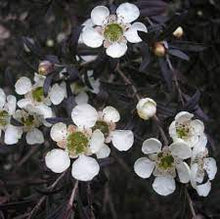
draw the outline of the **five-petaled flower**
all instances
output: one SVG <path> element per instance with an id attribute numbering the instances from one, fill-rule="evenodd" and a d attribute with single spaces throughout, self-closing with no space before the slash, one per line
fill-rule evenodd
<path id="1" fill-rule="evenodd" d="M 138 31 L 147 32 L 147 28 L 143 23 L 139 22 L 135 22 L 131 24 L 134 21 L 140 16 L 140 12 L 137 6 L 133 4 L 129 3 L 122 3 L 116 10 L 116 14 L 111 14 L 108 8 L 104 6 L 98 6 L 93 9 L 91 13 L 91 20 L 88 20 L 84 25 L 81 36 L 81 40 L 88 46 L 94 48 L 98 48 L 103 44 L 106 49 L 106 54 L 114 58 L 118 58 L 122 56 L 126 53 L 127 49 L 127 41 L 131 43 L 138 43 L 142 41 L 138 35 Z"/>
<path id="2" fill-rule="evenodd" d="M 171 144 L 170 146 L 166 146 L 162 148 L 162 143 L 158 140 L 154 138 L 151 138 L 144 141 L 142 147 L 142 152 L 149 157 L 142 157 L 137 160 L 134 165 L 134 169 L 137 175 L 143 178 L 149 178 L 152 173 L 156 177 L 153 183 L 153 188 L 157 193 L 161 195 L 166 196 L 174 192 L 176 187 L 175 181 L 176 173 L 177 172 L 179 179 L 180 183 L 188 183 L 190 179 L 190 169 L 187 163 L 182 161 L 191 157 L 191 150 L 189 146 L 185 143 L 183 141 L 179 141 Z"/>

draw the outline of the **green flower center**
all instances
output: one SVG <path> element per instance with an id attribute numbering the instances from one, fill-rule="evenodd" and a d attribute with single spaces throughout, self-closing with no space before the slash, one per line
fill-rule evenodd
<path id="1" fill-rule="evenodd" d="M 9 122 L 10 117 L 8 112 L 3 110 L 1 111 L 0 109 L 0 126 L 6 126 Z"/>
<path id="2" fill-rule="evenodd" d="M 185 125 L 179 125 L 178 127 L 177 125 L 176 131 L 177 135 L 179 138 L 183 138 L 187 137 L 190 131 L 189 127 Z"/>
<path id="3" fill-rule="evenodd" d="M 89 141 L 85 134 L 81 132 L 77 131 L 79 132 L 75 132 L 68 135 L 67 140 L 67 147 L 68 151 L 72 153 L 73 154 L 77 155 L 82 153 L 86 151 Z"/>
<path id="4" fill-rule="evenodd" d="M 104 135 L 106 138 L 109 134 L 109 128 L 107 123 L 103 121 L 97 121 L 94 127 L 93 126 L 93 131 L 96 131 L 94 130 L 99 129 Z"/>
<path id="5" fill-rule="evenodd" d="M 26 117 L 22 117 L 21 120 L 22 124 L 27 127 L 33 126 L 34 124 L 35 119 L 33 115 L 29 115 Z"/>
<path id="6" fill-rule="evenodd" d="M 36 88 L 36 89 L 32 91 L 32 96 L 34 100 L 38 102 L 42 102 L 44 98 L 44 96 L 43 87 L 40 87 Z"/>
<path id="7" fill-rule="evenodd" d="M 119 24 L 115 23 L 111 24 L 110 24 L 105 27 L 104 33 L 104 37 L 111 42 L 115 42 L 118 41 L 123 34 L 123 30 L 121 26 Z"/>
<path id="8" fill-rule="evenodd" d="M 170 154 L 165 154 L 162 152 L 158 154 L 158 158 L 160 159 L 159 166 L 160 168 L 165 169 L 171 168 L 173 166 L 174 160 L 173 156 Z"/>

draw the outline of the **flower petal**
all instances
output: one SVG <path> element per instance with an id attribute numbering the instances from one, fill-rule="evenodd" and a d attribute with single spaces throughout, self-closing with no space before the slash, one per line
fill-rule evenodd
<path id="1" fill-rule="evenodd" d="M 176 121 L 181 123 L 182 122 L 187 121 L 193 118 L 194 115 L 190 113 L 185 111 L 182 111 L 178 113 L 175 117 L 175 119 Z"/>
<path id="2" fill-rule="evenodd" d="M 186 159 L 191 157 L 192 153 L 192 152 L 189 146 L 184 142 L 180 140 L 179 141 L 172 143 L 169 147 L 170 150 L 173 156 L 176 156 L 182 159 Z"/>
<path id="3" fill-rule="evenodd" d="M 196 189 L 199 196 L 203 196 L 204 197 L 208 196 L 209 193 L 211 189 L 211 183 L 212 182 L 208 181 L 206 183 L 199 185 L 198 185 Z"/>
<path id="4" fill-rule="evenodd" d="M 98 114 L 95 108 L 88 104 L 80 104 L 73 108 L 71 115 L 73 121 L 77 126 L 86 128 L 90 128 L 94 126 L 98 118 Z"/>
<path id="5" fill-rule="evenodd" d="M 114 122 L 114 123 L 119 121 L 120 119 L 120 115 L 118 111 L 118 110 L 111 106 L 108 106 L 104 108 L 103 111 L 103 119 L 107 122 Z"/>
<path id="6" fill-rule="evenodd" d="M 6 96 L 4 91 L 2 91 L 4 90 L 0 88 L 0 108 L 1 110 L 4 106 L 6 101 Z"/>
<path id="7" fill-rule="evenodd" d="M 56 84 L 53 85 L 49 93 L 50 98 L 51 102 L 55 105 L 59 105 L 63 100 L 65 98 L 66 92 L 66 86 L 61 86 L 56 83 Z"/>
<path id="8" fill-rule="evenodd" d="M 58 142 L 66 139 L 67 133 L 67 128 L 66 124 L 65 124 L 61 122 L 54 124 L 51 129 L 50 134 L 51 137 L 53 141 Z"/>
<path id="9" fill-rule="evenodd" d="M 45 118 L 49 118 L 53 116 L 53 113 L 51 107 L 48 106 L 44 104 L 39 104 L 41 105 L 38 105 L 34 107 L 33 108 L 32 110 L 38 114 L 42 115 L 44 119 Z"/>
<path id="10" fill-rule="evenodd" d="M 92 22 L 96 25 L 102 25 L 105 20 L 110 14 L 110 12 L 108 8 L 104 6 L 98 6 L 96 7 L 92 10 L 91 15 Z"/>
<path id="11" fill-rule="evenodd" d="M 157 153 L 157 152 L 161 151 L 162 144 L 158 139 L 154 138 L 150 138 L 146 140 L 145 140 L 142 145 L 142 152 L 145 154 Z"/>
<path id="12" fill-rule="evenodd" d="M 4 140 L 5 144 L 10 145 L 16 144 L 21 137 L 23 132 L 21 127 L 17 127 L 12 125 L 8 125 L 5 132 L 5 136 Z"/>
<path id="13" fill-rule="evenodd" d="M 176 188 L 175 181 L 173 178 L 164 176 L 160 176 L 156 177 L 152 185 L 154 190 L 159 194 L 163 196 L 166 196 L 174 192 Z"/>
<path id="14" fill-rule="evenodd" d="M 68 153 L 63 150 L 59 149 L 54 149 L 50 151 L 49 151 L 45 157 L 45 160 L 46 166 L 54 172 L 57 173 L 61 173 L 65 171 L 70 165 L 70 159 L 68 155 Z"/>
<path id="15" fill-rule="evenodd" d="M 32 88 L 32 84 L 30 79 L 26 77 L 22 77 L 16 82 L 15 86 L 15 90 L 17 94 L 22 95 L 23 95 L 29 92 Z"/>
<path id="16" fill-rule="evenodd" d="M 92 135 L 90 141 L 90 148 L 92 153 L 96 153 L 100 150 L 104 143 L 105 137 L 104 139 L 104 134 L 98 129 L 96 130 L 92 133 Z"/>
<path id="17" fill-rule="evenodd" d="M 199 134 L 203 133 L 205 128 L 204 125 L 205 124 L 201 121 L 197 119 L 193 120 L 192 120 L 190 124 L 193 128 L 194 129 L 194 133 Z"/>
<path id="18" fill-rule="evenodd" d="M 214 179 L 217 172 L 217 167 L 215 159 L 211 157 L 207 157 L 209 158 L 205 158 L 204 161 L 204 168 L 206 171 L 210 180 L 213 180 Z"/>
<path id="19" fill-rule="evenodd" d="M 93 28 L 86 28 L 82 33 L 82 39 L 83 43 L 89 47 L 93 48 L 97 48 L 100 47 L 103 43 L 104 37 L 100 34 Z"/>
<path id="20" fill-rule="evenodd" d="M 134 43 L 138 43 L 142 41 L 143 40 L 139 37 L 138 32 L 139 31 L 145 32 L 146 33 L 148 32 L 146 27 L 143 23 L 139 22 L 134 22 L 136 23 L 133 23 L 129 29 L 124 33 L 124 35 L 129 42 Z"/>
<path id="21" fill-rule="evenodd" d="M 7 96 L 7 102 L 5 106 L 6 107 L 8 112 L 9 112 L 10 115 L 14 114 L 16 109 L 16 97 L 12 95 L 8 95 L 10 96 Z"/>
<path id="22" fill-rule="evenodd" d="M 130 130 L 116 130 L 112 132 L 112 142 L 115 147 L 120 151 L 125 151 L 129 150 L 132 146 L 134 142 L 134 135 L 132 131 Z"/>
<path id="23" fill-rule="evenodd" d="M 27 131 L 26 137 L 26 140 L 29 145 L 40 144 L 44 143 L 44 138 L 43 134 L 39 129 L 35 128 L 31 129 L 28 133 Z"/>
<path id="24" fill-rule="evenodd" d="M 99 165 L 95 159 L 84 155 L 81 155 L 80 157 L 73 162 L 72 167 L 72 176 L 76 179 L 82 181 L 89 181 L 93 179 L 99 172 L 100 168 Z"/>
<path id="25" fill-rule="evenodd" d="M 139 158 L 135 163 L 134 166 L 134 170 L 137 175 L 142 178 L 149 178 L 151 175 L 155 166 L 155 163 L 147 158 L 145 157 L 141 157 L 143 158 Z"/>
<path id="26" fill-rule="evenodd" d="M 22 98 L 24 99 L 21 99 L 17 101 L 17 105 L 21 108 L 25 108 L 29 105 L 32 104 L 31 100 L 29 99 Z"/>
<path id="27" fill-rule="evenodd" d="M 78 104 L 84 104 L 88 103 L 89 98 L 87 94 L 88 93 L 81 91 L 83 92 L 81 92 L 77 95 L 75 96 L 75 100 L 76 104 L 80 105 Z"/>
<path id="28" fill-rule="evenodd" d="M 113 43 L 113 44 L 109 46 L 106 50 L 106 54 L 111 57 L 114 58 L 119 58 L 123 56 L 126 52 L 127 51 L 127 47 L 126 43 Z"/>
<path id="29" fill-rule="evenodd" d="M 119 6 L 116 11 L 117 16 L 122 18 L 124 23 L 130 23 L 135 20 L 140 16 L 140 12 L 137 6 L 133 4 L 129 3 L 123 3 L 120 5 Z"/>
<path id="30" fill-rule="evenodd" d="M 190 179 L 190 169 L 187 163 L 183 162 L 179 162 L 181 163 L 176 164 L 176 167 L 181 184 L 182 183 L 188 183 Z"/>
<path id="31" fill-rule="evenodd" d="M 105 144 L 103 144 L 101 148 L 97 153 L 96 151 L 96 155 L 98 159 L 102 159 L 106 158 L 110 155 L 111 151 L 111 149 Z"/>

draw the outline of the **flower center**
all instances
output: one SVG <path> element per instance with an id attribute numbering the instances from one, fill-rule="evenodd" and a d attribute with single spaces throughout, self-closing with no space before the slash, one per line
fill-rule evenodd
<path id="1" fill-rule="evenodd" d="M 185 138 L 189 135 L 190 131 L 190 129 L 188 125 L 184 124 L 179 124 L 176 129 L 177 136 L 180 138 Z"/>
<path id="2" fill-rule="evenodd" d="M 163 169 L 168 169 L 172 167 L 174 162 L 174 159 L 172 155 L 170 154 L 165 153 L 161 152 L 159 153 L 158 154 L 159 162 L 158 166 Z"/>
<path id="3" fill-rule="evenodd" d="M 93 131 L 96 131 L 94 130 L 99 129 L 104 135 L 106 138 L 109 134 L 109 127 L 107 123 L 103 121 L 97 121 L 94 127 L 93 126 Z"/>
<path id="4" fill-rule="evenodd" d="M 10 117 L 8 112 L 3 110 L 1 111 L 0 109 L 0 126 L 6 126 L 9 122 Z"/>
<path id="5" fill-rule="evenodd" d="M 32 96 L 34 100 L 38 102 L 42 102 L 42 101 L 44 98 L 43 87 L 39 87 L 35 89 L 32 91 Z"/>
<path id="6" fill-rule="evenodd" d="M 68 151 L 72 153 L 73 154 L 77 155 L 82 153 L 86 151 L 89 141 L 85 134 L 81 132 L 77 131 L 77 132 L 70 133 L 67 138 L 67 147 Z"/>
<path id="7" fill-rule="evenodd" d="M 123 34 L 123 30 L 121 26 L 120 25 L 116 23 L 114 23 L 107 25 L 105 28 L 104 33 L 104 37 L 111 42 L 115 42 L 119 40 Z"/>
<path id="8" fill-rule="evenodd" d="M 35 121 L 35 117 L 33 115 L 29 115 L 25 117 L 23 117 L 22 116 L 21 121 L 24 126 L 29 127 L 33 126 Z"/>

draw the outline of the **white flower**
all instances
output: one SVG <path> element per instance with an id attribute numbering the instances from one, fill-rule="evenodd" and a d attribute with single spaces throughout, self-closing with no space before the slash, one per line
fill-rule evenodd
<path id="1" fill-rule="evenodd" d="M 162 147 L 162 143 L 158 140 L 154 138 L 151 138 L 144 141 L 142 147 L 142 152 L 149 156 L 140 158 L 135 162 L 134 166 L 134 170 L 138 176 L 145 179 L 150 177 L 152 173 L 156 177 L 153 183 L 153 188 L 157 193 L 161 195 L 166 196 L 174 192 L 176 187 L 174 178 L 176 177 L 176 171 L 178 174 L 178 176 L 181 183 L 188 183 L 190 179 L 190 170 L 188 164 L 182 160 L 187 159 L 191 157 L 191 149 L 187 144 L 182 141 L 177 142 L 173 143 L 168 147 Z"/>
<path id="2" fill-rule="evenodd" d="M 17 110 L 13 116 L 20 124 L 22 125 L 18 127 L 22 130 L 22 134 L 24 131 L 26 134 L 26 140 L 27 144 L 32 145 L 36 144 L 40 144 L 44 143 L 44 136 L 41 130 L 37 129 L 42 125 L 47 125 L 46 121 L 44 119 L 43 115 L 39 114 L 36 113 L 34 108 L 31 106 L 30 106 L 26 109 Z"/>
<path id="3" fill-rule="evenodd" d="M 190 179 L 192 187 L 196 190 L 199 195 L 202 196 L 206 197 L 209 193 L 211 189 L 211 184 L 210 180 L 214 180 L 217 171 L 217 167 L 215 159 L 211 157 L 208 157 L 208 151 L 206 147 L 201 147 L 197 146 L 193 148 L 193 153 L 191 161 L 191 175 Z M 206 175 L 208 179 L 204 182 Z"/>
<path id="4" fill-rule="evenodd" d="M 3 130 L 5 133 L 4 140 L 5 144 L 9 145 L 16 144 L 21 137 L 22 133 L 21 129 L 18 127 L 14 126 L 10 124 L 11 117 L 14 113 L 16 109 L 16 98 L 13 96 L 12 95 L 6 96 L 3 90 L 0 87 L 0 138 Z"/>
<path id="5" fill-rule="evenodd" d="M 94 48 L 100 47 L 103 44 L 106 49 L 106 54 L 114 58 L 118 58 L 122 56 L 126 53 L 127 49 L 127 41 L 133 43 L 137 43 L 142 41 L 138 35 L 138 31 L 147 32 L 147 28 L 144 24 L 140 22 L 136 22 L 132 24 L 131 23 L 136 20 L 139 16 L 140 12 L 137 6 L 133 4 L 129 3 L 122 3 L 117 9 L 115 14 L 111 14 L 108 8 L 104 6 L 98 6 L 93 9 L 91 13 L 91 20 L 88 20 L 84 26 L 81 36 L 80 41 L 84 42 L 88 46 Z"/>
<path id="6" fill-rule="evenodd" d="M 156 114 L 156 105 L 157 105 L 155 101 L 153 99 L 147 98 L 143 98 L 141 99 L 140 99 L 136 107 L 139 117 L 145 120 L 147 120 L 152 117 Z"/>
<path id="7" fill-rule="evenodd" d="M 197 145 L 206 145 L 207 139 L 204 133 L 204 126 L 203 122 L 197 119 L 194 120 L 192 119 L 194 115 L 190 113 L 183 111 L 176 115 L 175 119 L 171 124 L 169 128 L 169 133 L 174 142 L 178 140 L 178 139 L 182 139 L 185 142 L 191 147 L 195 147 Z"/>
<path id="8" fill-rule="evenodd" d="M 43 104 L 49 106 L 51 105 L 51 101 L 54 105 L 57 105 L 61 103 L 66 96 L 66 85 L 63 81 L 60 85 L 56 83 L 49 89 L 48 95 L 46 98 L 44 95 L 43 86 L 45 78 L 45 76 L 35 74 L 35 82 L 33 85 L 30 79 L 26 77 L 22 77 L 16 82 L 15 86 L 15 90 L 17 94 L 21 95 L 25 95 L 25 98 L 22 99 L 18 101 L 18 105 L 20 108 L 24 108 L 28 105 L 38 106 Z"/>
<path id="9" fill-rule="evenodd" d="M 103 110 L 99 112 L 99 117 L 94 127 L 94 129 L 98 129 L 104 134 L 105 138 L 105 142 L 108 143 L 112 141 L 113 146 L 119 150 L 120 151 L 125 151 L 129 150 L 132 146 L 134 142 L 134 135 L 132 131 L 130 130 L 116 130 L 116 124 L 120 119 L 120 115 L 118 111 L 113 107 L 112 106 L 108 106 L 103 109 Z"/>

